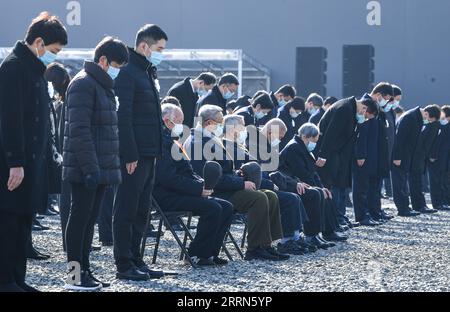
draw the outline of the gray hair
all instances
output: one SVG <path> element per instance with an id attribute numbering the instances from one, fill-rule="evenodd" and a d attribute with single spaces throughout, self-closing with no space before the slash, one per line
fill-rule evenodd
<path id="1" fill-rule="evenodd" d="M 245 125 L 244 117 L 239 115 L 228 115 L 224 117 L 224 128 L 237 126 L 238 125 Z"/>
<path id="2" fill-rule="evenodd" d="M 319 128 L 314 124 L 312 123 L 304 123 L 306 124 L 302 125 L 298 131 L 299 136 L 304 136 L 307 138 L 314 138 L 318 136 L 320 132 Z"/>
<path id="3" fill-rule="evenodd" d="M 324 100 L 323 99 L 320 95 L 316 93 L 313 93 L 309 95 L 306 101 L 306 103 L 312 102 L 314 106 L 317 106 L 322 107 L 323 105 Z"/>
<path id="4" fill-rule="evenodd" d="M 181 108 L 176 105 L 167 103 L 162 105 L 161 108 L 162 117 L 164 117 L 168 114 L 170 119 L 174 118 L 175 111 L 182 112 Z"/>
<path id="5" fill-rule="evenodd" d="M 199 110 L 198 115 L 201 119 L 201 122 L 204 122 L 210 120 L 216 120 L 218 114 L 223 112 L 222 108 L 218 106 L 214 105 L 203 105 Z"/>

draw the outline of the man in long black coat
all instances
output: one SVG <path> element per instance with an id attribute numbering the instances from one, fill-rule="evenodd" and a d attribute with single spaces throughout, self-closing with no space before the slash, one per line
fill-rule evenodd
<path id="1" fill-rule="evenodd" d="M 207 94 L 214 86 L 216 82 L 216 76 L 211 73 L 201 73 L 197 78 L 193 79 L 189 78 L 189 77 L 177 83 L 170 88 L 166 95 L 176 97 L 179 101 L 185 117 L 184 120 L 184 124 L 191 128 L 194 126 L 194 120 L 196 107 L 198 100 Z"/>
<path id="2" fill-rule="evenodd" d="M 416 200 L 413 204 L 414 208 L 421 210 L 426 207 L 417 207 L 424 204 L 419 202 L 418 198 L 417 191 L 422 192 L 420 188 L 422 179 L 417 178 L 417 174 L 423 173 L 426 159 L 430 151 L 419 151 L 419 143 L 419 138 L 422 136 L 422 143 L 424 139 L 433 141 L 435 138 L 429 137 L 427 138 L 421 134 L 428 128 L 424 125 L 431 121 L 435 123 L 440 116 L 439 108 L 437 110 L 439 113 L 438 117 L 430 117 L 430 111 L 436 114 L 436 107 L 428 106 L 423 110 L 419 107 L 410 110 L 401 117 L 398 122 L 396 135 L 394 143 L 392 159 L 393 159 L 392 173 L 392 177 L 394 201 L 398 210 L 398 215 L 407 217 L 416 216 L 421 213 L 412 210 L 409 206 L 409 191 Z M 416 178 L 411 177 L 413 164 L 420 165 L 414 172 Z M 408 191 L 408 181 L 410 187 Z"/>
<path id="3" fill-rule="evenodd" d="M 203 98 L 200 98 L 197 104 L 196 114 L 203 105 L 215 105 L 221 107 L 223 111 L 223 115 L 226 115 L 226 105 L 229 100 L 234 97 L 237 91 L 239 84 L 239 80 L 234 74 L 230 73 L 225 73 L 219 80 L 218 84 L 211 89 Z"/>
<path id="4" fill-rule="evenodd" d="M 367 107 L 362 101 L 357 101 L 355 97 L 343 99 L 332 105 L 322 118 L 319 124 L 321 135 L 316 149 L 318 157 L 317 164 L 320 168 L 319 173 L 325 186 L 331 189 L 337 209 L 339 222 L 344 225 L 349 224 L 349 220 L 346 216 L 346 188 L 351 188 L 351 163 L 356 133 L 357 118 L 363 118 Z"/>
<path id="5" fill-rule="evenodd" d="M 47 13 L 43 13 L 33 21 L 28 30 L 25 41 L 17 42 L 12 52 L 3 62 L 0 66 L 0 251 L 0 291 L 36 291 L 25 283 L 26 267 L 26 245 L 31 227 L 32 216 L 36 201 L 41 198 L 43 194 L 36 194 L 37 187 L 43 180 L 39 175 L 40 169 L 45 166 L 44 156 L 46 151 L 49 129 L 49 106 L 50 98 L 48 94 L 47 84 L 43 76 L 47 65 L 54 60 L 55 56 L 67 42 L 67 34 L 65 28 L 57 18 Z"/>

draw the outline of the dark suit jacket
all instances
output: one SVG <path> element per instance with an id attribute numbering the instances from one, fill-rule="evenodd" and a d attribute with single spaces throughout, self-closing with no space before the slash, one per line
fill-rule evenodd
<path id="1" fill-rule="evenodd" d="M 419 136 L 416 148 L 412 158 L 412 166 L 411 171 L 421 173 L 425 173 L 426 164 L 427 160 L 431 157 L 432 148 L 437 138 L 439 132 L 440 126 L 439 122 L 434 122 L 423 127 L 423 128 Z"/>
<path id="2" fill-rule="evenodd" d="M 223 115 L 226 115 L 226 106 L 227 102 L 220 91 L 218 86 L 216 85 L 205 96 L 198 101 L 197 106 L 196 115 L 201 106 L 209 104 L 210 105 L 215 105 L 221 107 L 223 110 Z"/>
<path id="3" fill-rule="evenodd" d="M 430 158 L 434 159 L 438 162 L 439 170 L 443 172 L 450 172 L 450 123 L 445 126 L 441 126 L 441 128 L 438 136 L 433 147 L 432 153 Z"/>
<path id="4" fill-rule="evenodd" d="M 369 176 L 377 176 L 379 172 L 378 168 L 379 152 L 378 148 L 379 146 L 379 123 L 376 117 L 369 120 L 358 126 L 358 132 L 355 147 L 355 155 L 354 168 L 359 171 L 359 172 Z M 365 160 L 364 166 L 360 167 L 357 165 L 356 160 L 360 160 L 363 159 Z"/>
<path id="5" fill-rule="evenodd" d="M 199 99 L 198 94 L 194 92 L 191 85 L 190 78 L 186 78 L 186 79 L 175 84 L 170 88 L 167 94 L 168 96 L 172 96 L 177 98 L 180 102 L 184 115 L 184 124 L 191 128 L 194 126 L 194 119 L 196 111 L 196 106 Z"/>

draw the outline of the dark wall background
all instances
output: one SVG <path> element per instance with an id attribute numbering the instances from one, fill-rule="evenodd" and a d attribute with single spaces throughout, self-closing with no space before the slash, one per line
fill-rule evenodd
<path id="1" fill-rule="evenodd" d="M 381 0 L 381 26 L 369 26 L 366 21 L 368 0 L 230 0 L 226 1 L 210 0 L 126 0 L 79 0 L 81 7 L 81 26 L 68 26 L 71 48 L 91 48 L 106 34 L 117 36 L 129 44 L 133 43 L 136 30 L 145 23 L 156 23 L 163 27 L 169 35 L 169 48 L 240 48 L 270 68 L 272 72 L 272 90 L 284 83 L 295 83 L 295 52 L 297 46 L 320 46 L 328 48 L 328 95 L 342 96 L 342 45 L 347 44 L 371 44 L 376 48 L 375 80 L 386 80 L 397 83 L 404 89 L 405 95 L 403 104 L 409 107 L 434 103 L 443 104 L 448 102 L 448 91 L 450 84 L 450 41 L 448 35 L 450 28 L 450 0 Z M 22 38 L 31 19 L 44 9 L 60 16 L 66 22 L 68 0 L 0 0 L 0 46 L 12 46 L 16 40 Z"/>

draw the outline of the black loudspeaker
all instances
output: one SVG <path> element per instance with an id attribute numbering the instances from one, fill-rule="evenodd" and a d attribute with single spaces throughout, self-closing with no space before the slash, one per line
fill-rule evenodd
<path id="1" fill-rule="evenodd" d="M 326 85 L 327 81 L 326 71 L 327 73 L 327 63 L 326 61 L 328 53 L 326 48 L 320 47 L 297 47 L 296 54 L 296 87 L 298 95 L 305 97 L 312 93 L 317 93 L 325 97 L 327 93 Z"/>
<path id="2" fill-rule="evenodd" d="M 343 48 L 343 96 L 348 97 L 355 96 L 359 97 L 365 93 L 371 91 L 374 86 L 375 77 L 374 75 L 375 63 L 374 59 L 375 55 L 375 48 L 371 45 L 345 45 Z"/>

